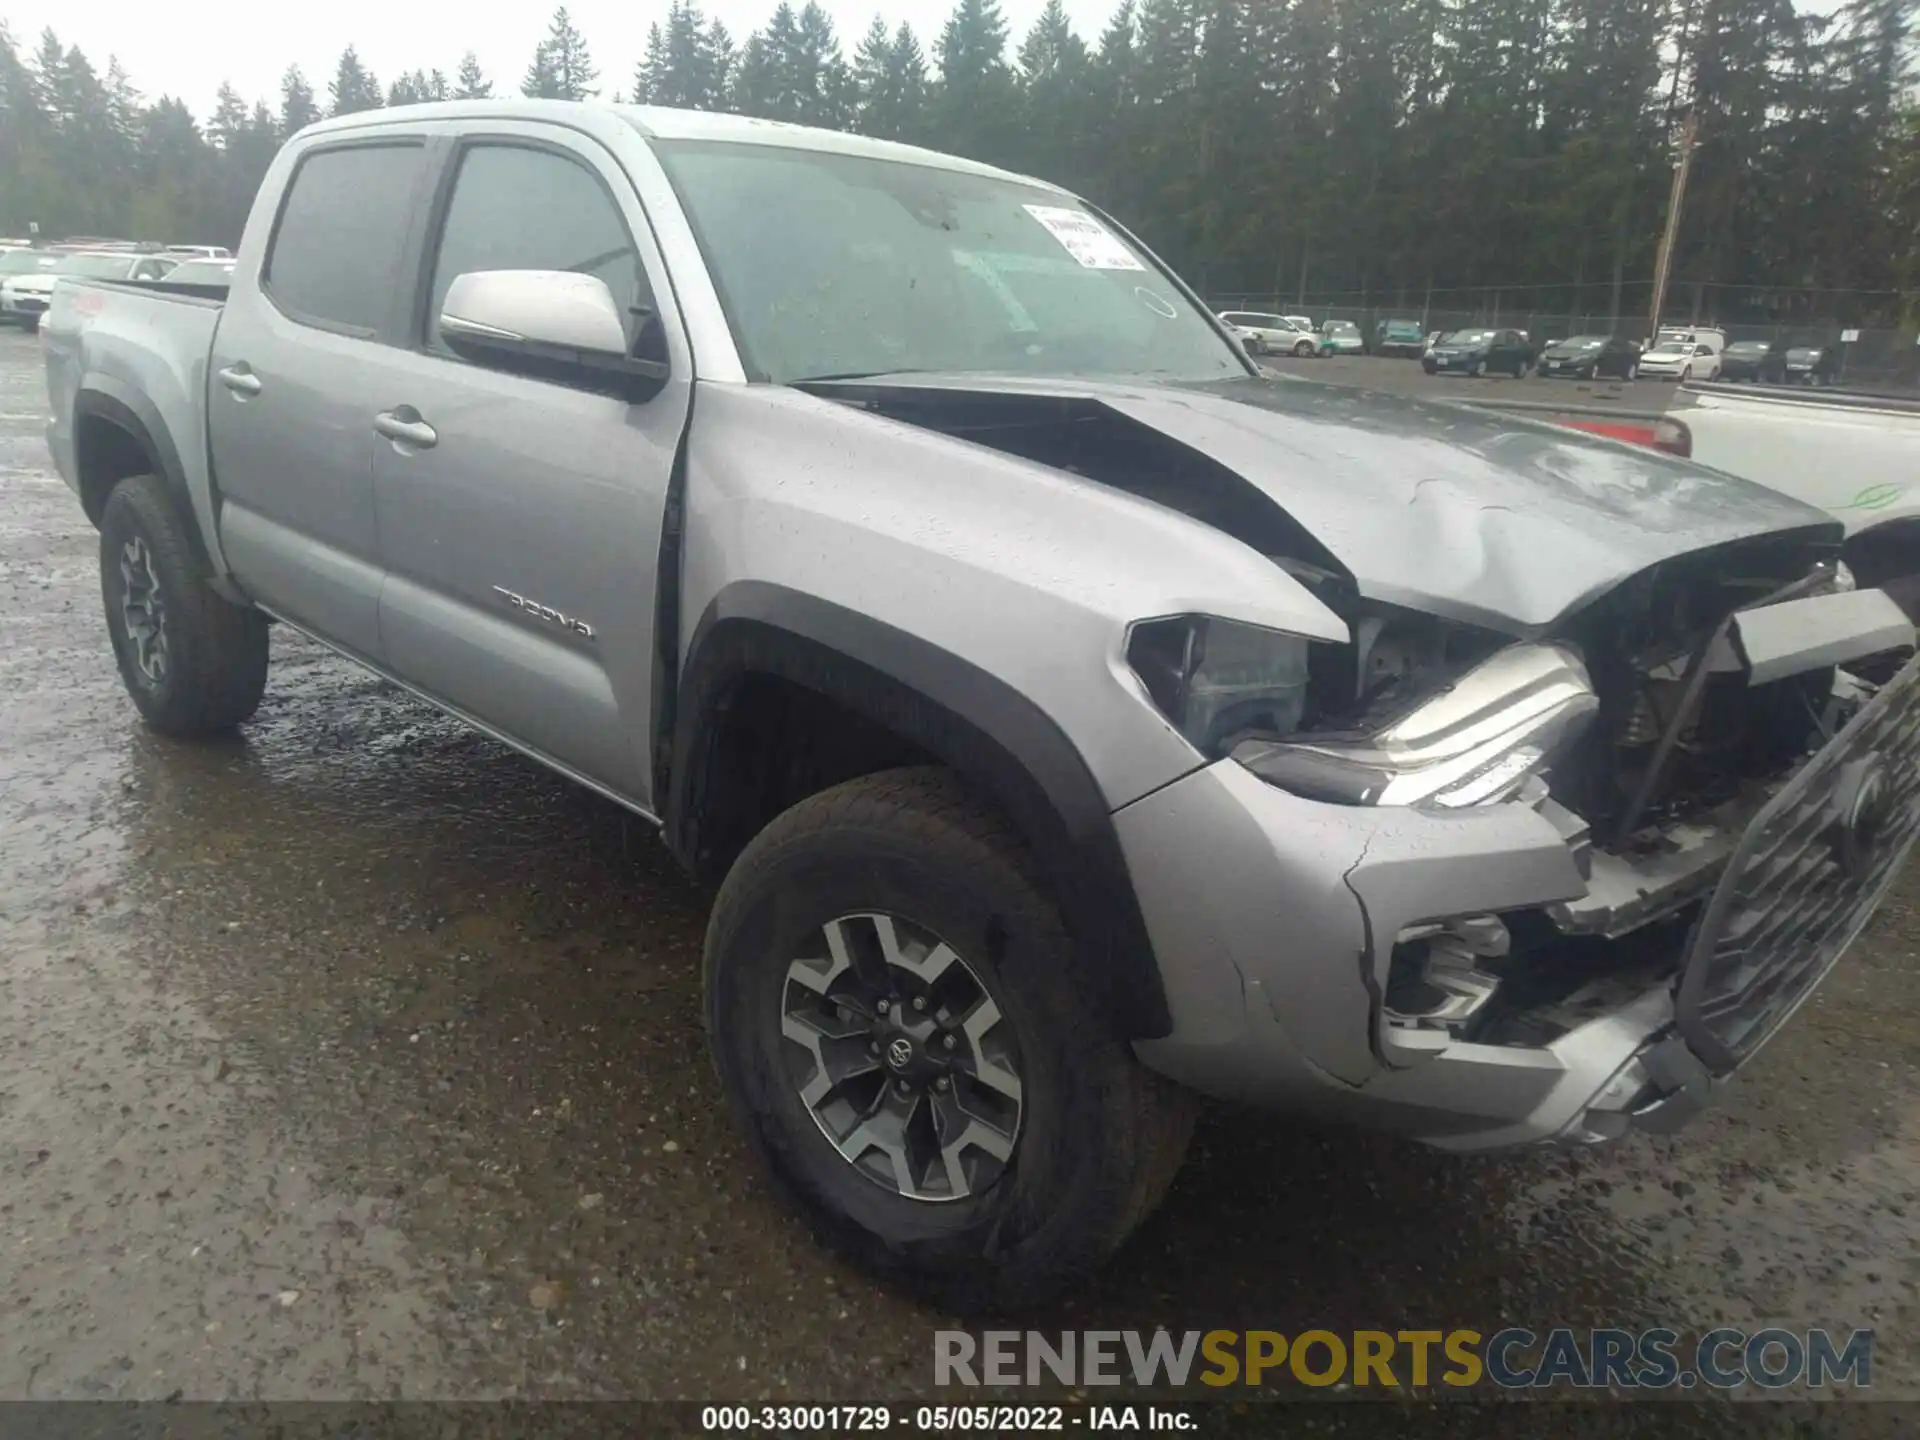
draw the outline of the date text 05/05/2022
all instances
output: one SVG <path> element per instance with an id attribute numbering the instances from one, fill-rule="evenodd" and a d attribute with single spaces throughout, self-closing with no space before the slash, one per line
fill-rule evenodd
<path id="1" fill-rule="evenodd" d="M 1126 1404 L 1089 1406 L 962 1404 L 894 1408 L 886 1405 L 712 1405 L 701 1409 L 701 1429 L 715 1433 L 817 1434 L 852 1434 L 897 1431 L 930 1434 L 998 1434 L 1064 1432 L 1069 1430 L 1192 1433 L 1199 1428 L 1193 1412 L 1176 1407 Z"/>

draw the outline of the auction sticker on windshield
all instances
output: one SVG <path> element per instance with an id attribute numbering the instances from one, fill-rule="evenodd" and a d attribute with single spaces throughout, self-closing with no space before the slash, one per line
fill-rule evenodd
<path id="1" fill-rule="evenodd" d="M 1023 208 L 1051 233 L 1083 268 L 1141 270 L 1145 268 L 1115 236 L 1090 215 L 1070 208 L 1027 204 Z"/>

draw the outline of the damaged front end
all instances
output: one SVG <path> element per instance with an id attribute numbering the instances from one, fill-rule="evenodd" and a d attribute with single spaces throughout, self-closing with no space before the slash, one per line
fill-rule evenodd
<path id="1" fill-rule="evenodd" d="M 1755 1051 L 1816 985 L 1872 913 L 1920 830 L 1920 677 L 1911 622 L 1883 592 L 1855 590 L 1838 559 L 1839 526 L 1789 499 L 1681 462 L 1538 425 L 1347 392 L 1246 382 L 1214 387 L 926 379 L 832 389 L 835 399 L 1177 509 L 1267 557 L 1348 627 L 1341 644 L 1195 615 L 1143 617 L 1128 630 L 1124 655 L 1145 696 L 1209 764 L 1124 806 L 1115 819 L 1169 995 L 1173 1032 L 1136 1044 L 1146 1062 L 1203 1092 L 1363 1119 L 1455 1149 L 1603 1138 L 1670 1120 Z"/>
<path id="2" fill-rule="evenodd" d="M 1361 957 L 1373 1070 L 1342 1070 L 1324 1040 L 1306 1044 L 1312 1062 L 1428 1140 L 1467 1148 L 1534 1141 L 1596 1141 L 1677 1123 L 1792 1014 L 1867 921 L 1920 832 L 1920 675 L 1911 622 L 1883 592 L 1853 590 L 1842 568 L 1800 537 L 1743 541 L 1654 566 L 1536 638 L 1521 638 L 1365 599 L 1339 575 L 1280 559 L 1348 622 L 1352 639 L 1340 645 L 1237 633 L 1216 665 L 1209 622 L 1185 617 L 1136 625 L 1128 657 L 1154 700 L 1200 749 L 1296 800 L 1381 816 L 1341 875 L 1362 911 Z M 1524 813 L 1534 824 L 1505 852 L 1490 828 L 1440 830 L 1437 821 Z M 1276 1021 L 1297 1021 L 1302 999 L 1267 996 Z M 1542 862 L 1543 834 L 1564 858 L 1560 868 Z"/>
<path id="3" fill-rule="evenodd" d="M 1742 1064 L 1810 992 L 1870 917 L 1920 830 L 1920 665 L 1910 664 L 1914 627 L 1884 593 L 1849 589 L 1834 563 L 1805 564 L 1798 547 L 1748 544 L 1642 574 L 1541 640 L 1456 636 L 1443 647 L 1395 639 L 1432 633 L 1433 622 L 1361 605 L 1347 653 L 1326 665 L 1292 732 L 1240 738 L 1229 753 L 1262 781 L 1300 797 L 1349 806 L 1525 806 L 1554 828 L 1579 871 L 1584 893 L 1511 910 L 1426 913 L 1372 938 L 1374 1047 L 1384 1069 L 1410 1071 L 1449 1051 L 1550 1055 L 1592 1026 L 1604 1033 L 1628 1014 L 1647 1026 L 1627 1060 L 1551 1139 L 1598 1140 L 1671 1116 L 1673 1102 Z M 1451 664 L 1433 657 L 1489 647 L 1485 657 Z"/>

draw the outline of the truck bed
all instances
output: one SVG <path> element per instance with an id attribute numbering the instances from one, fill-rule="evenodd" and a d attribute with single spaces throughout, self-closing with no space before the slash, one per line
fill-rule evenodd
<path id="1" fill-rule="evenodd" d="M 75 484 L 75 399 L 82 386 L 123 406 L 144 421 L 151 432 L 171 435 L 175 454 L 158 458 L 163 467 L 177 467 L 177 472 L 161 477 L 191 499 L 203 535 L 215 536 L 207 469 L 206 405 L 209 357 L 224 298 L 197 292 L 214 287 L 169 287 L 140 283 L 69 279 L 58 285 L 42 325 L 51 411 L 47 438 L 61 473 Z"/>

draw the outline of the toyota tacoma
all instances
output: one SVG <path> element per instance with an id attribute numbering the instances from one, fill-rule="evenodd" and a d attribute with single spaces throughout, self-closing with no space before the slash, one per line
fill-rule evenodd
<path id="1" fill-rule="evenodd" d="M 228 288 L 61 280 L 45 327 L 53 456 L 99 533 L 106 626 L 131 700 L 156 731 L 190 738 L 245 724 L 261 698 L 277 620 L 656 823 L 674 855 L 716 890 L 705 950 L 706 1019 L 720 1079 L 746 1134 L 825 1237 L 956 1304 L 1008 1304 L 1056 1291 L 1112 1253 L 1169 1186 L 1203 1095 L 1395 1131 L 1453 1151 L 1596 1141 L 1679 1124 L 1788 1020 L 1876 910 L 1920 823 L 1920 730 L 1911 623 L 1878 589 L 1848 588 L 1836 520 L 1793 499 L 1654 450 L 1514 417 L 1262 375 L 1196 295 L 1117 220 L 1054 185 L 901 145 L 736 117 L 597 104 L 467 101 L 341 117 L 304 130 L 280 151 L 255 201 Z"/>

